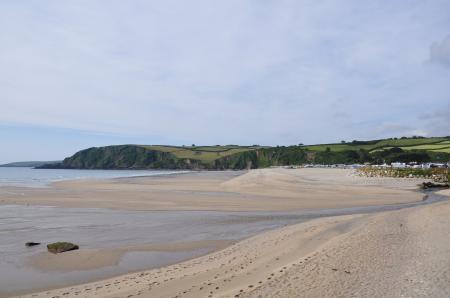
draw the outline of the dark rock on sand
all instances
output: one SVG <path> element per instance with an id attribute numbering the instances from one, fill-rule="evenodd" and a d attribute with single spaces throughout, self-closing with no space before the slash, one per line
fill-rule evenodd
<path id="1" fill-rule="evenodd" d="M 79 249 L 79 246 L 69 242 L 55 242 L 57 243 L 48 244 L 47 247 L 48 251 L 55 254 L 73 250 L 75 250 Z"/>
<path id="2" fill-rule="evenodd" d="M 27 242 L 26 241 L 25 246 L 30 247 L 39 245 L 42 243 L 34 242 Z"/>

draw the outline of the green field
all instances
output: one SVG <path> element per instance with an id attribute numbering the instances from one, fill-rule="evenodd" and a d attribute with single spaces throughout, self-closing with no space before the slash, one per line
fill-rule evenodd
<path id="1" fill-rule="evenodd" d="M 301 146 L 300 148 L 311 151 L 321 152 L 329 150 L 332 152 L 342 152 L 350 150 L 356 151 L 361 149 L 366 150 L 372 153 L 374 152 L 396 148 L 400 148 L 405 151 L 419 150 L 424 151 L 439 152 L 450 153 L 450 137 L 433 137 L 431 138 L 411 138 L 389 139 L 370 141 L 358 141 L 342 143 L 311 145 Z M 141 147 L 152 150 L 170 153 L 181 159 L 193 159 L 208 162 L 212 162 L 220 158 L 240 153 L 268 147 L 254 146 L 220 145 L 212 146 L 178 146 L 156 145 L 142 145 Z"/>
<path id="2" fill-rule="evenodd" d="M 450 146 L 450 138 L 446 137 L 434 137 L 432 138 L 416 138 L 394 139 L 388 139 L 376 141 L 357 141 L 346 143 L 324 144 L 319 145 L 301 146 L 305 149 L 315 151 L 325 151 L 328 149 L 334 152 L 338 152 L 348 150 L 358 150 L 362 149 L 373 152 L 389 149 L 397 147 L 403 150 L 422 150 L 438 152 L 449 152 Z"/>
<path id="3" fill-rule="evenodd" d="M 184 159 L 194 159 L 203 161 L 210 162 L 222 157 L 229 156 L 234 154 L 253 150 L 263 148 L 259 146 L 239 146 L 235 145 L 215 146 L 175 146 L 153 145 L 142 145 L 141 147 L 152 150 L 155 150 L 164 152 L 168 152 L 175 155 L 177 158 Z"/>
<path id="4" fill-rule="evenodd" d="M 405 151 L 420 150 L 430 151 L 437 152 L 445 152 L 450 153 L 450 144 L 447 142 L 438 142 L 440 143 L 430 144 L 421 145 L 407 146 L 402 146 L 397 148 L 400 148 Z M 383 147 L 385 148 L 373 150 L 372 152 L 377 151 L 395 148 L 396 147 Z"/>
<path id="5" fill-rule="evenodd" d="M 437 144 L 421 145 L 405 147 L 398 147 L 404 150 L 430 150 L 440 152 L 448 152 L 448 149 L 450 149 L 450 145 L 448 144 L 443 144 L 439 143 Z"/>
<path id="6" fill-rule="evenodd" d="M 450 147 L 446 147 L 448 148 L 434 149 L 429 151 L 438 152 L 450 153 Z"/>
<path id="7" fill-rule="evenodd" d="M 329 151 L 338 154 L 344 154 L 349 151 L 358 151 L 362 149 L 372 154 L 377 152 L 394 148 L 400 148 L 404 151 L 408 152 L 421 151 L 427 151 L 431 154 L 436 153 L 450 153 L 450 137 L 433 137 L 431 138 L 410 138 L 388 139 L 369 141 L 355 141 L 347 143 L 340 143 L 299 146 L 296 148 L 319 153 Z M 152 150 L 171 153 L 177 158 L 182 159 L 186 159 L 197 160 L 208 163 L 212 163 L 221 158 L 255 150 L 265 148 L 271 148 L 274 150 L 286 148 L 282 146 L 278 147 L 244 146 L 231 145 L 215 146 L 175 146 L 153 145 L 142 145 L 141 147 Z"/>

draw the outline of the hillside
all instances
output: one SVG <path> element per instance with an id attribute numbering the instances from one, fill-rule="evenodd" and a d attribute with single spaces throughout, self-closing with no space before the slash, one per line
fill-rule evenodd
<path id="1" fill-rule="evenodd" d="M 365 163 L 388 163 L 396 161 L 407 162 L 450 162 L 450 138 L 446 138 L 424 138 L 390 139 L 370 141 L 355 141 L 351 143 L 347 143 L 300 146 L 282 146 L 272 147 L 227 145 L 229 146 L 189 146 L 139 145 L 120 145 L 85 149 L 65 159 L 61 163 L 44 165 L 39 168 L 99 169 L 207 169 L 212 170 L 237 169 L 306 164 L 342 164 Z"/>
<path id="2" fill-rule="evenodd" d="M 187 147 L 154 145 L 119 145 L 115 146 L 110 146 L 86 149 L 78 152 L 72 156 L 63 160 L 61 163 L 44 165 L 39 168 L 60 168 L 83 169 L 216 169 L 237 168 L 245 168 L 247 165 L 244 153 L 257 150 L 263 149 L 263 147 L 255 146 L 238 146 L 234 145 L 220 146 L 191 146 Z"/>
<path id="3" fill-rule="evenodd" d="M 170 153 L 176 157 L 182 159 L 192 159 L 199 160 L 205 162 L 212 162 L 217 159 L 235 154 L 254 150 L 264 148 L 260 146 L 242 146 L 232 145 L 218 146 L 220 145 L 212 146 L 191 146 L 187 147 L 156 145 L 141 145 L 141 147 L 152 150 Z"/>

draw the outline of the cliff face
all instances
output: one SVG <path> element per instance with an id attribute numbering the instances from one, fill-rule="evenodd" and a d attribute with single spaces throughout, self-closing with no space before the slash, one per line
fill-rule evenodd
<path id="1" fill-rule="evenodd" d="M 91 148 L 77 152 L 76 154 L 71 157 L 64 159 L 62 165 L 67 168 L 86 169 L 133 169 L 148 168 L 164 161 L 168 166 L 175 163 L 175 158 L 169 153 L 147 150 L 141 147 L 125 145 L 123 146 L 112 146 L 96 148 Z"/>
<path id="2" fill-rule="evenodd" d="M 111 146 L 86 149 L 78 152 L 72 156 L 64 159 L 61 163 L 43 165 L 39 168 L 55 169 L 53 168 L 70 169 L 194 169 L 243 169 L 247 167 L 249 160 L 246 155 L 241 153 L 217 159 L 213 161 L 190 158 L 179 158 L 173 153 L 149 149 L 141 146 L 131 145 L 122 145 L 118 146 Z"/>
<path id="3" fill-rule="evenodd" d="M 45 165 L 44 168 L 86 169 L 151 169 L 155 168 L 178 169 L 190 168 L 189 162 L 177 159 L 172 153 L 153 150 L 149 150 L 142 147 L 131 145 L 123 145 L 119 146 L 112 146 L 86 149 L 78 152 L 72 156 L 65 159 L 59 164 L 53 164 Z"/>

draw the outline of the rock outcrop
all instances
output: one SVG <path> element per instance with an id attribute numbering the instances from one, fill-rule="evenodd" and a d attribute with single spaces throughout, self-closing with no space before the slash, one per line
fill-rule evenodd
<path id="1" fill-rule="evenodd" d="M 79 249 L 79 246 L 69 242 L 55 242 L 57 243 L 48 244 L 47 247 L 48 251 L 55 254 L 73 250 L 75 250 Z"/>

